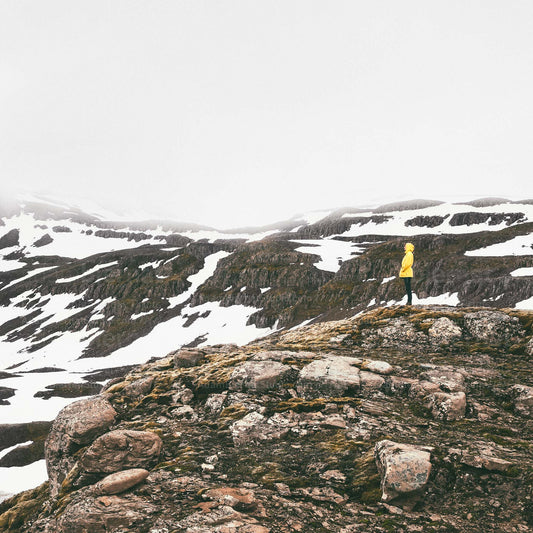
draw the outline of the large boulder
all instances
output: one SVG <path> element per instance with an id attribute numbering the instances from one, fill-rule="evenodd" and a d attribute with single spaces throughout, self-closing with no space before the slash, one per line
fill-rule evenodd
<path id="1" fill-rule="evenodd" d="M 462 337 L 462 329 L 447 317 L 441 317 L 435 321 L 428 331 L 430 342 L 435 345 L 448 345 L 458 340 Z"/>
<path id="2" fill-rule="evenodd" d="M 131 468 L 148 468 L 158 459 L 162 446 L 162 441 L 157 434 L 146 431 L 116 430 L 105 434 L 100 437 L 84 452 L 79 461 L 81 471 L 88 473 L 111 473 Z"/>
<path id="3" fill-rule="evenodd" d="M 290 366 L 274 361 L 263 360 L 265 361 L 249 361 L 238 367 L 232 373 L 229 384 L 229 390 L 236 391 L 247 390 L 261 392 L 276 388 L 285 379 L 291 374 L 292 370 Z"/>
<path id="4" fill-rule="evenodd" d="M 419 494 L 427 485 L 431 471 L 431 455 L 427 448 L 398 443 L 388 440 L 382 440 L 375 445 L 374 454 L 377 466 L 381 476 L 382 501 L 388 502 L 399 497 Z"/>
<path id="5" fill-rule="evenodd" d="M 53 424 L 45 444 L 45 456 L 50 486 L 51 496 L 57 496 L 62 482 L 75 463 L 74 453 L 82 447 L 88 444 L 104 432 L 114 423 L 117 413 L 108 401 L 101 395 L 72 403 L 60 411 Z"/>
<path id="6" fill-rule="evenodd" d="M 353 365 L 359 361 L 348 357 L 339 356 L 337 357 L 329 357 L 314 361 L 302 369 L 297 384 L 297 390 L 299 394 L 307 398 L 312 398 L 332 396 L 342 396 L 349 392 L 360 390 L 360 370 Z"/>
<path id="7" fill-rule="evenodd" d="M 505 343 L 510 341 L 513 337 L 523 334 L 523 330 L 517 317 L 512 317 L 500 311 L 483 311 L 464 314 L 464 322 L 466 330 L 473 338 L 484 342 L 493 343 Z"/>

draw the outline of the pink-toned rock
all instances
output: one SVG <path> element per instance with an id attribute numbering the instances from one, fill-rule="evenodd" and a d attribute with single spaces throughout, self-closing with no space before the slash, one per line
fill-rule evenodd
<path id="1" fill-rule="evenodd" d="M 118 494 L 138 484 L 143 481 L 148 477 L 149 473 L 146 469 L 138 468 L 136 469 L 131 469 L 113 473 L 107 476 L 95 485 L 95 491 L 100 494 Z"/>
<path id="2" fill-rule="evenodd" d="M 297 383 L 297 390 L 299 394 L 306 398 L 312 398 L 334 396 L 342 396 L 348 391 L 358 391 L 360 387 L 360 382 L 359 369 L 354 366 L 356 361 L 352 358 L 340 356 L 335 357 L 329 357 L 311 362 L 301 370 L 299 379 Z"/>
<path id="3" fill-rule="evenodd" d="M 248 512 L 255 509 L 258 503 L 253 492 L 250 490 L 242 488 L 222 487 L 221 488 L 211 489 L 207 491 L 203 494 L 203 497 L 208 500 L 214 501 L 222 505 L 227 505 L 238 511 Z"/>
<path id="4" fill-rule="evenodd" d="M 379 391 L 384 384 L 385 383 L 385 379 L 379 375 L 371 372 L 361 371 L 359 375 L 361 383 L 361 388 L 363 392 L 375 391 Z"/>
<path id="5" fill-rule="evenodd" d="M 130 468 L 142 467 L 148 467 L 157 460 L 161 450 L 162 442 L 159 436 L 154 433 L 145 431 L 117 430 L 101 436 L 86 450 L 79 460 L 81 470 L 90 473 L 111 473 Z"/>
<path id="6" fill-rule="evenodd" d="M 418 493 L 424 489 L 428 482 L 431 471 L 431 453 L 426 449 L 412 445 L 396 443 L 389 440 L 382 440 L 377 443 L 374 450 L 374 454 L 377 466 L 381 476 L 382 501 L 387 502 L 399 497 Z"/>
<path id="7" fill-rule="evenodd" d="M 364 361 L 361 367 L 361 369 L 371 372 L 384 375 L 390 375 L 394 370 L 392 366 L 388 363 L 384 361 L 370 360 L 372 361 Z"/>

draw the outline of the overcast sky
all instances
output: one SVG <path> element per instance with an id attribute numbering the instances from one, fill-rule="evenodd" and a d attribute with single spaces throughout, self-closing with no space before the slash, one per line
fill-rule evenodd
<path id="1" fill-rule="evenodd" d="M 533 4 L 531 0 L 390 1 L 236 0 L 86 0 L 0 0 L 0 188 L 5 195 L 12 188 L 48 193 L 60 198 L 97 201 L 105 207 L 224 227 L 275 221 L 305 210 L 374 204 L 408 198 L 533 197 Z"/>

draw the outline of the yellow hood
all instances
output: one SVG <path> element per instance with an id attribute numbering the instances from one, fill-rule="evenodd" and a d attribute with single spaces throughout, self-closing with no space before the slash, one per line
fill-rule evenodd
<path id="1" fill-rule="evenodd" d="M 414 250 L 414 245 L 411 243 L 406 243 L 405 246 L 405 252 L 413 252 Z"/>

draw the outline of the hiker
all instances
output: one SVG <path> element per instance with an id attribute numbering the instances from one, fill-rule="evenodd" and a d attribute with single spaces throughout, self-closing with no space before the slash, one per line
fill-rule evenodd
<path id="1" fill-rule="evenodd" d="M 405 253 L 404 257 L 402 261 L 399 277 L 403 278 L 405 286 L 407 297 L 407 305 L 412 305 L 412 296 L 411 283 L 413 275 L 412 267 L 414 260 L 413 253 L 414 249 L 414 245 L 411 243 L 406 243 L 404 249 L 405 247 Z"/>

